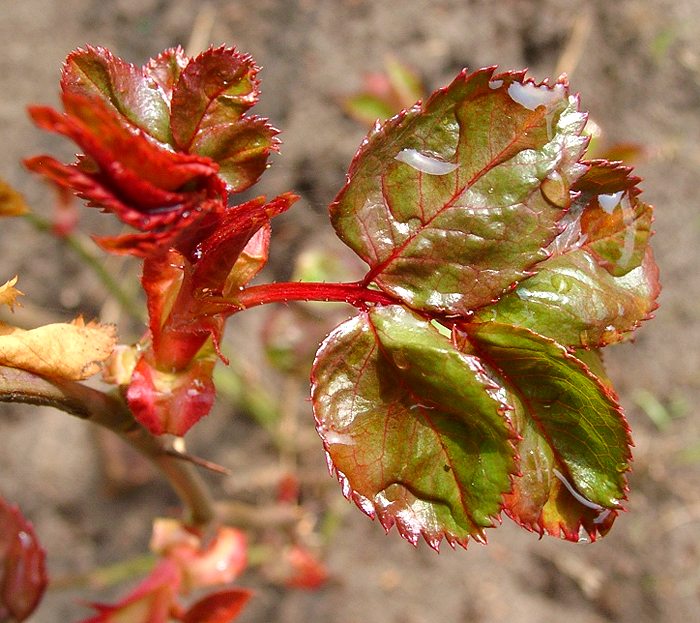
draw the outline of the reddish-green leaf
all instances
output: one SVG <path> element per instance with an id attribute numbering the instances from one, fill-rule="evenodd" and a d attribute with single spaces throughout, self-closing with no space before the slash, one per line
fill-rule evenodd
<path id="1" fill-rule="evenodd" d="M 200 129 L 191 143 L 190 152 L 210 158 L 219 164 L 219 174 L 227 183 L 231 193 L 241 192 L 254 184 L 267 167 L 267 162 L 270 152 L 278 149 L 279 142 L 277 138 L 278 131 L 268 123 L 266 119 L 255 117 L 244 117 L 239 120 L 235 120 Z"/>
<path id="2" fill-rule="evenodd" d="M 638 199 L 639 191 L 633 186 L 638 179 L 629 176 L 629 168 L 595 163 L 577 185 L 580 194 L 562 221 L 562 231 L 548 249 L 553 254 L 549 259 L 537 265 L 533 276 L 520 282 L 514 291 L 504 296 L 494 305 L 481 308 L 476 314 L 476 320 L 501 322 L 526 327 L 572 347 L 603 346 L 623 339 L 654 311 L 659 290 L 658 270 L 648 243 L 652 218 L 652 208 Z"/>
<path id="3" fill-rule="evenodd" d="M 158 435 L 167 433 L 182 436 L 200 419 L 210 412 L 215 396 L 215 389 L 212 378 L 213 370 L 216 359 L 210 347 L 205 347 L 199 355 L 191 361 L 185 369 L 174 371 L 163 371 L 156 366 L 149 350 L 136 364 L 126 395 L 128 404 L 136 419 L 153 434 Z"/>
<path id="4" fill-rule="evenodd" d="M 142 68 L 137 67 L 115 56 L 103 47 L 89 47 L 77 50 L 67 57 L 62 74 L 61 86 L 64 93 L 98 98 L 114 107 L 122 115 L 132 123 L 162 142 L 170 142 L 169 113 L 168 101 L 162 85 L 167 84 L 168 79 L 164 70 L 164 65 L 177 66 L 182 59 L 176 51 L 163 53 L 154 63 L 155 75 L 150 75 Z"/>
<path id="5" fill-rule="evenodd" d="M 249 590 L 235 588 L 211 593 L 190 607 L 182 619 L 183 623 L 230 623 L 236 619 L 245 606 L 252 595 Z"/>
<path id="6" fill-rule="evenodd" d="M 646 254 L 653 218 L 652 207 L 639 199 L 640 189 L 629 185 L 639 179 L 630 175 L 630 169 L 604 163 L 593 163 L 588 173 L 580 180 L 576 187 L 581 194 L 575 205 L 574 214 L 580 213 L 580 228 L 582 240 L 587 250 L 614 276 L 620 277 L 625 275 L 642 264 Z M 618 178 L 614 181 L 608 177 L 616 173 Z"/>
<path id="7" fill-rule="evenodd" d="M 268 223 L 271 218 L 284 212 L 297 200 L 298 196 L 291 193 L 285 193 L 267 203 L 264 197 L 259 197 L 240 205 L 231 207 L 221 214 L 213 230 L 207 236 L 202 238 L 195 252 L 197 259 L 194 268 L 193 280 L 195 287 L 211 294 L 221 294 L 236 262 L 253 235 Z"/>
<path id="8" fill-rule="evenodd" d="M 578 99 L 568 95 L 568 85 L 562 81 L 550 87 L 525 81 L 521 72 L 494 76 L 491 68 L 469 74 L 463 73 L 448 87 L 437 92 L 424 104 L 396 117 L 368 136 L 350 168 L 348 182 L 331 208 L 332 221 L 340 237 L 371 266 L 367 279 L 416 309 L 462 315 L 499 297 L 504 291 L 530 274 L 533 265 L 546 258 L 545 249 L 559 233 L 558 222 L 571 204 L 570 186 L 587 170 L 578 162 L 588 140 L 581 135 L 586 116 L 578 111 Z"/>
<path id="9" fill-rule="evenodd" d="M 9 505 L 0 496 L 0 621 L 23 621 L 29 617 L 39 603 L 47 584 L 47 578 L 45 564 L 45 553 L 38 541 L 32 525 L 23 517 L 18 508 Z"/>
<path id="10" fill-rule="evenodd" d="M 189 60 L 181 46 L 167 49 L 160 53 L 157 57 L 150 59 L 144 69 L 145 74 L 155 82 L 168 106 L 170 106 L 173 90 L 179 79 L 181 72 L 189 64 Z"/>
<path id="11" fill-rule="evenodd" d="M 421 535 L 435 549 L 444 537 L 452 545 L 465 545 L 469 537 L 484 541 L 484 528 L 491 527 L 502 506 L 502 495 L 510 489 L 515 462 L 510 430 L 503 415 L 504 407 L 478 359 L 460 352 L 428 322 L 399 305 L 369 310 L 337 327 L 320 348 L 312 372 L 313 385 L 312 396 L 317 426 L 330 462 L 343 485 L 344 494 L 355 501 L 366 514 L 378 518 L 387 531 L 394 523 L 403 537 L 415 544 Z"/>
<path id="12" fill-rule="evenodd" d="M 245 112 L 256 103 L 259 95 L 257 75 L 258 68 L 250 56 L 238 53 L 234 48 L 223 47 L 207 50 L 192 60 L 182 72 L 175 87 L 172 100 L 171 125 L 176 144 L 181 149 L 188 150 L 198 132 L 222 124 L 227 124 L 238 121 Z"/>
<path id="13" fill-rule="evenodd" d="M 467 351 L 476 355 L 504 384 L 513 407 L 513 423 L 522 438 L 519 447 L 522 476 L 516 480 L 512 495 L 508 496 L 507 510 L 515 520 L 529 528 L 574 540 L 578 539 L 581 525 L 594 538 L 598 531 L 607 532 L 626 492 L 625 474 L 631 459 L 628 428 L 614 393 L 597 378 L 586 365 L 555 342 L 525 329 L 494 323 L 465 325 L 468 344 Z"/>

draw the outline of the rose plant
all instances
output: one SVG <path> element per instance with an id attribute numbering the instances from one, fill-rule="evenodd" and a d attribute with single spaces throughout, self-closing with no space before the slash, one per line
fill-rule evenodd
<path id="1" fill-rule="evenodd" d="M 467 546 L 469 540 L 482 542 L 503 513 L 528 530 L 576 541 L 607 534 L 624 504 L 631 458 L 629 429 L 602 363 L 601 348 L 627 339 L 656 308 L 659 275 L 649 245 L 653 209 L 641 200 L 637 177 L 622 163 L 587 159 L 586 116 L 565 77 L 537 84 L 523 72 L 463 71 L 447 86 L 372 129 L 354 156 L 345 183 L 330 207 L 331 223 L 340 239 L 368 265 L 365 277 L 355 282 L 251 283 L 268 260 L 272 218 L 288 210 L 298 198 L 293 192 L 239 202 L 235 197 L 255 184 L 280 142 L 268 120 L 248 114 L 259 98 L 258 68 L 249 56 L 227 47 L 212 48 L 191 59 L 174 47 L 138 68 L 102 48 L 87 47 L 67 56 L 61 79 L 63 113 L 41 105 L 29 108 L 36 125 L 72 140 L 81 152 L 69 165 L 45 154 L 27 159 L 26 167 L 47 179 L 65 196 L 73 194 L 124 223 L 131 232 L 94 238 L 106 252 L 139 257 L 149 323 L 139 343 L 119 346 L 114 327 L 81 320 L 25 331 L 0 324 L 0 400 L 50 405 L 110 428 L 157 464 L 183 499 L 183 518 L 156 522 L 153 549 L 161 560 L 142 584 L 115 606 L 98 605 L 93 621 L 232 621 L 250 595 L 229 585 L 245 565 L 245 545 L 239 532 L 219 523 L 201 479 L 164 434 L 180 437 L 209 412 L 215 399 L 214 367 L 225 360 L 220 347 L 227 318 L 257 305 L 293 301 L 341 301 L 355 308 L 355 315 L 332 330 L 318 350 L 311 373 L 313 415 L 331 471 L 339 478 L 343 494 L 388 531 L 394 525 L 407 541 Z M 46 582 L 41 551 L 31 528 L 15 508 L 3 503 L 0 539 L 0 620 L 23 620 L 31 612 Z M 12 307 L 20 295 L 14 278 L 0 288 L 0 303 Z M 79 383 L 99 370 L 112 389 L 99 390 Z M 0 204 L 5 214 L 18 213 L 16 197 L 7 189 Z M 194 603 L 183 603 L 191 589 L 218 587 Z"/>

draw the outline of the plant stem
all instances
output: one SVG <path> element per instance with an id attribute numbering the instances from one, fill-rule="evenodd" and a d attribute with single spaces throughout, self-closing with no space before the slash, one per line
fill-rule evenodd
<path id="1" fill-rule="evenodd" d="M 302 301 L 331 301 L 344 302 L 361 307 L 369 303 L 384 305 L 393 304 L 395 300 L 381 291 L 368 288 L 360 282 L 342 283 L 307 282 L 285 282 L 264 284 L 248 287 L 231 297 L 231 303 L 243 309 L 265 304 L 279 302 Z"/>
<path id="2" fill-rule="evenodd" d="M 115 299 L 127 314 L 141 321 L 145 320 L 141 306 L 121 287 L 118 282 L 106 268 L 103 261 L 90 252 L 83 237 L 70 233 L 59 237 L 62 242 L 73 250 L 78 256 L 97 276 L 105 288 Z M 23 216 L 36 230 L 43 232 L 51 232 L 52 226 L 49 221 L 29 211 Z"/>
<path id="3" fill-rule="evenodd" d="M 193 465 L 174 456 L 160 439 L 153 436 L 136 421 L 127 406 L 120 398 L 72 381 L 45 378 L 23 370 L 0 366 L 0 402 L 21 403 L 53 407 L 111 430 L 154 463 L 166 477 L 186 508 L 185 521 L 191 525 L 204 527 L 214 519 L 214 506 L 206 486 Z"/>

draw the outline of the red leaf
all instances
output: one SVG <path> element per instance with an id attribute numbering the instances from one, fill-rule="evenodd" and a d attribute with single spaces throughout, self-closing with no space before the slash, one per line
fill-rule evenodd
<path id="1" fill-rule="evenodd" d="M 253 235 L 237 259 L 226 280 L 223 290 L 224 297 L 231 295 L 250 282 L 266 264 L 268 258 L 271 233 L 271 225 L 267 223 Z"/>
<path id="2" fill-rule="evenodd" d="M 235 619 L 243 609 L 252 595 L 251 591 L 244 589 L 237 589 L 235 588 L 212 593 L 208 595 L 193 605 L 186 613 L 183 619 L 183 623 L 229 623 Z"/>
<path id="3" fill-rule="evenodd" d="M 164 559 L 155 568 L 148 577 L 141 582 L 131 593 L 115 605 L 97 604 L 90 604 L 98 611 L 97 615 L 80 623 L 169 623 L 172 611 L 177 607 L 175 601 L 181 581 L 180 571 L 177 565 L 172 561 Z"/>
<path id="4" fill-rule="evenodd" d="M 183 578 L 181 592 L 185 593 L 194 589 L 231 583 L 243 572 L 247 565 L 247 546 L 244 532 L 228 526 L 219 526 L 214 537 L 203 547 L 202 538 L 179 520 L 160 518 L 154 522 L 153 536 L 150 543 L 151 550 L 176 562 L 182 568 Z"/>
<path id="5" fill-rule="evenodd" d="M 286 552 L 285 557 L 290 565 L 292 572 L 290 577 L 285 581 L 285 585 L 291 588 L 295 588 L 309 590 L 315 590 L 323 586 L 328 580 L 328 571 L 324 564 L 307 549 L 296 545 Z"/>
<path id="6" fill-rule="evenodd" d="M 158 86 L 169 107 L 172 97 L 173 90 L 179 79 L 181 72 L 189 64 L 189 60 L 181 46 L 176 47 L 167 49 L 162 52 L 156 57 L 151 59 L 144 68 L 145 74 L 154 80 Z"/>
<path id="7" fill-rule="evenodd" d="M 182 436 L 200 419 L 209 413 L 215 397 L 215 389 L 212 378 L 215 357 L 205 351 L 186 368 L 176 372 L 163 372 L 156 368 L 149 353 L 141 357 L 134 370 L 127 392 L 127 402 L 136 419 L 152 433 L 156 435 L 167 433 Z"/>
<path id="8" fill-rule="evenodd" d="M 258 68 L 250 56 L 238 53 L 235 49 L 223 47 L 213 49 L 209 49 L 192 60 L 182 72 L 173 92 L 171 111 L 171 124 L 173 136 L 179 149 L 188 151 L 198 132 L 216 125 L 237 121 L 246 111 L 256 103 L 259 96 L 257 74 Z"/>
<path id="9" fill-rule="evenodd" d="M 173 241 L 181 231 L 210 211 L 222 210 L 226 204 L 226 192 L 223 182 L 216 176 L 217 164 L 207 158 L 175 153 L 160 146 L 141 132 L 132 130 L 123 125 L 115 114 L 100 101 L 69 94 L 64 97 L 68 114 L 61 114 L 49 108 L 31 108 L 30 112 L 39 127 L 69 136 L 88 154 L 73 165 L 63 165 L 47 155 L 25 161 L 29 169 L 42 174 L 61 187 L 69 189 L 88 201 L 90 205 L 114 213 L 124 222 L 146 233 L 97 240 L 104 247 L 112 252 L 144 255 Z"/>
<path id="10" fill-rule="evenodd" d="M 13 620 L 22 621 L 28 618 L 39 603 L 47 584 L 47 578 L 45 564 L 45 552 L 40 546 L 32 525 L 21 514 L 18 508 L 9 505 L 0 496 L 0 621 Z"/>
<path id="11" fill-rule="evenodd" d="M 143 200 L 145 204 L 177 199 L 177 195 L 166 194 L 202 177 L 215 174 L 219 167 L 208 158 L 175 152 L 165 149 L 141 132 L 131 130 L 123 125 L 116 114 L 108 109 L 102 101 L 77 95 L 66 94 L 63 98 L 66 115 L 46 107 L 32 107 L 28 110 L 34 122 L 43 129 L 61 134 L 76 142 L 95 162 L 100 169 L 117 187 L 128 193 L 130 189 L 129 185 L 134 178 L 153 185 L 158 196 Z"/>
<path id="12" fill-rule="evenodd" d="M 269 222 L 271 218 L 288 210 L 299 197 L 291 193 L 286 193 L 265 204 L 265 197 L 259 197 L 240 205 L 229 208 L 221 215 L 213 231 L 201 241 L 196 250 L 198 259 L 194 267 L 193 281 L 198 289 L 206 289 L 212 293 L 221 293 L 236 261 L 254 234 Z"/>
<path id="13" fill-rule="evenodd" d="M 152 338 L 157 349 L 163 323 L 165 322 L 177 298 L 184 277 L 185 265 L 187 261 L 177 250 L 171 248 L 158 254 L 151 254 L 144 260 L 141 284 L 146 294 L 150 329 Z"/>

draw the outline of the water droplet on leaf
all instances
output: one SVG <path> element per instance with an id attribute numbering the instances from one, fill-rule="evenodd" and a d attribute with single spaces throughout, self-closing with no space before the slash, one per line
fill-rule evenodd
<path id="1" fill-rule="evenodd" d="M 419 171 L 425 173 L 432 175 L 445 175 L 454 171 L 458 168 L 459 164 L 455 163 L 446 162 L 433 156 L 422 153 L 414 149 L 402 149 L 395 157 L 395 159 L 406 164 Z"/>
<path id="2" fill-rule="evenodd" d="M 540 106 L 545 106 L 547 110 L 551 109 L 558 101 L 562 100 L 565 95 L 565 88 L 563 84 L 556 84 L 552 87 L 545 85 L 537 86 L 531 83 L 526 83 L 512 82 L 508 88 L 508 95 L 517 103 L 530 110 L 535 110 Z"/>
<path id="3" fill-rule="evenodd" d="M 541 182 L 541 191 L 543 195 L 549 202 L 558 207 L 565 208 L 569 203 L 570 197 L 569 190 L 569 186 L 558 171 L 553 171 Z"/>

